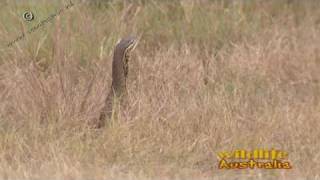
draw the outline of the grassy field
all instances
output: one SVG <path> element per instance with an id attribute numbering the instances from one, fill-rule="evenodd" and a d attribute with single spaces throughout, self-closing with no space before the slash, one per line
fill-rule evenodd
<path id="1" fill-rule="evenodd" d="M 320 3 L 316 0 L 237 0 L 198 0 L 162 1 L 158 0 L 122 1 L 93 1 L 87 2 L 76 0 L 62 2 L 45 0 L 16 1 L 2 0 L 0 4 L 0 179 L 285 179 L 320 179 L 320 33 Z M 140 42 L 133 53 L 129 68 L 129 103 L 127 109 L 107 123 L 106 127 L 99 130 L 89 128 L 88 123 L 98 117 L 111 83 L 111 64 L 114 46 L 119 39 L 128 35 L 141 36 Z M 288 152 L 293 169 L 287 170 L 219 170 L 217 152 L 244 149 L 250 150 L 259 148 L 275 148 Z M 32 11 L 36 17 L 28 23 L 21 17 L 25 11 Z"/>

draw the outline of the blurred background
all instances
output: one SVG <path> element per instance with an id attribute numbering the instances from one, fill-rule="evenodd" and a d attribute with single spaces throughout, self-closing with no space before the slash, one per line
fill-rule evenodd
<path id="1" fill-rule="evenodd" d="M 43 0 L 15 1 L 2 0 L 0 4 L 0 177 L 4 179 L 41 179 L 45 178 L 62 179 L 116 179 L 120 178 L 135 179 L 231 179 L 288 179 L 292 178 L 315 179 L 320 178 L 319 169 L 320 146 L 319 142 L 320 92 L 319 75 L 320 61 L 320 3 L 316 0 L 268 0 L 178 0 L 168 1 L 148 0 L 127 1 L 107 0 L 91 0 L 53 1 Z M 89 129 L 88 124 L 98 116 L 111 83 L 111 64 L 114 46 L 119 39 L 129 35 L 142 37 L 130 60 L 128 88 L 129 94 L 129 106 L 116 117 L 108 122 L 106 127 L 100 130 Z M 275 148 L 289 153 L 289 161 L 294 167 L 290 170 L 218 170 L 217 152 L 244 149 L 250 150 Z M 32 12 L 35 18 L 27 22 L 23 17 L 24 12 Z"/>

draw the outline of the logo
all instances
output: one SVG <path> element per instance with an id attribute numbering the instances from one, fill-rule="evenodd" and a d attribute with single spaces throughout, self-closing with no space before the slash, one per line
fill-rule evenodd
<path id="1" fill-rule="evenodd" d="M 229 152 L 226 151 L 220 152 L 217 154 L 219 158 L 218 167 L 220 169 L 227 169 L 225 170 L 234 169 L 287 169 L 291 169 L 292 167 L 291 163 L 288 160 L 288 153 L 284 151 L 272 149 L 270 150 L 258 149 L 256 149 L 252 151 L 242 150 L 237 150 Z"/>
<path id="2" fill-rule="evenodd" d="M 32 21 L 34 18 L 34 16 L 32 12 L 28 11 L 23 14 L 23 19 L 26 21 Z"/>

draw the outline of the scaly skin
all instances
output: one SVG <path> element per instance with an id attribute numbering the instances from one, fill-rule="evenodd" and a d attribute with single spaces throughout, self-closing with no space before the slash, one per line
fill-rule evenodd
<path id="1" fill-rule="evenodd" d="M 127 87 L 126 82 L 127 84 L 128 68 L 128 62 L 130 58 L 130 54 L 134 49 L 137 44 L 136 38 L 132 37 L 128 37 L 121 40 L 116 46 L 114 52 L 112 66 L 112 84 L 108 95 L 105 101 L 105 104 L 100 115 L 99 120 L 96 126 L 99 128 L 103 126 L 106 118 L 111 118 L 113 112 L 115 112 L 118 107 L 123 105 L 125 101 L 127 94 Z"/>

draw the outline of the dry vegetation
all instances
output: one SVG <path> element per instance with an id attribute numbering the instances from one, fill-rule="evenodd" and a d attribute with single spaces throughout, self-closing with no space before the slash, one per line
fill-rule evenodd
<path id="1" fill-rule="evenodd" d="M 7 179 L 151 179 L 155 178 L 186 179 L 260 179 L 319 179 L 320 137 L 320 6 L 318 1 L 278 0 L 234 1 L 228 0 L 137 1 L 133 4 L 117 1 L 83 3 L 73 0 L 74 6 L 12 46 L 6 47 L 8 43 L 68 3 L 41 1 L 9 1 L 0 1 L 0 161 L 0 179 Z M 130 63 L 129 78 L 129 106 L 101 130 L 93 130 L 87 127 L 88 121 L 97 117 L 110 85 L 111 64 L 113 47 L 118 39 L 129 34 L 143 35 Z M 218 170 L 216 153 L 223 150 L 267 148 L 273 147 L 289 152 L 289 159 L 293 166 L 293 170 Z M 20 16 L 27 9 L 32 9 L 36 16 L 34 21 L 27 23 Z"/>

